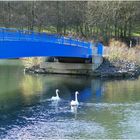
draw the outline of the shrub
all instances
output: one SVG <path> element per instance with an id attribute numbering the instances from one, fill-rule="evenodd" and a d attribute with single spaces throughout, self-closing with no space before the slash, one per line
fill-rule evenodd
<path id="1" fill-rule="evenodd" d="M 109 48 L 109 55 L 107 56 L 110 61 L 119 60 L 129 61 L 132 62 L 136 62 L 140 64 L 140 57 L 139 59 L 140 53 L 140 47 L 136 47 L 132 48 L 126 47 L 128 46 L 124 43 L 120 41 L 112 39 L 111 41 L 110 39 Z"/>
<path id="2" fill-rule="evenodd" d="M 39 66 L 40 64 L 41 63 L 45 61 L 45 58 L 43 57 L 31 57 L 27 58 L 23 58 L 22 61 L 25 67 L 28 68 L 35 66 Z"/>

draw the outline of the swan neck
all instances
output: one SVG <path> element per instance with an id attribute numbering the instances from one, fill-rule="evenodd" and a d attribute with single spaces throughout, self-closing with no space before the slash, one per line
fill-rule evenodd
<path id="1" fill-rule="evenodd" d="M 77 96 L 77 94 L 75 94 L 75 101 L 78 101 Z"/>
<path id="2" fill-rule="evenodd" d="M 57 90 L 56 92 L 56 96 L 59 97 L 58 92 Z"/>

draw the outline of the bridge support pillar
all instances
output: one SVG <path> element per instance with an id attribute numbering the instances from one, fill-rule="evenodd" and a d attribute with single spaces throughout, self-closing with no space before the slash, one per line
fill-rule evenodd
<path id="1" fill-rule="evenodd" d="M 99 55 L 93 55 L 92 58 L 92 71 L 94 71 L 101 65 L 103 61 L 103 57 Z"/>
<path id="2" fill-rule="evenodd" d="M 102 56 L 102 53 L 100 53 L 99 49 L 100 50 L 100 47 L 99 46 L 97 47 L 94 46 L 92 47 L 92 71 L 95 71 L 95 69 L 97 69 L 102 63 L 103 62 L 103 56 Z M 102 47 L 104 47 L 102 46 Z M 102 49 L 103 49 L 103 48 Z"/>

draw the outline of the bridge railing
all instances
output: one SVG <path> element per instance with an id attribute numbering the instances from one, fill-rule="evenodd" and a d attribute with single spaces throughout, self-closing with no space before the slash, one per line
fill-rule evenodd
<path id="1" fill-rule="evenodd" d="M 39 41 L 55 43 L 68 45 L 81 47 L 85 47 L 89 48 L 91 45 L 91 43 L 90 42 L 86 42 L 75 39 L 70 38 L 61 36 L 55 35 L 45 33 L 31 32 L 33 31 L 23 30 L 19 30 L 12 28 L 0 28 L 0 40 L 16 40 L 21 41 L 25 40 L 30 41 Z"/>

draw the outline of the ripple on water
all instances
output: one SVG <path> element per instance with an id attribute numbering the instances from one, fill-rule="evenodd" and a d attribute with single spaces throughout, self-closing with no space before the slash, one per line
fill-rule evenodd
<path id="1" fill-rule="evenodd" d="M 17 116 L 18 116 L 14 122 L 11 126 L 11 128 L 7 130 L 3 130 L 7 132 L 6 136 L 3 133 L 3 137 L 6 139 L 23 139 L 50 138 L 61 138 L 90 138 L 101 138 L 101 136 L 105 136 L 105 131 L 104 127 L 100 124 L 93 121 L 88 121 L 75 116 L 79 115 L 78 116 L 80 115 L 79 110 L 76 114 L 71 112 L 71 107 L 67 104 L 70 102 L 63 102 L 58 105 L 60 106 L 55 106 L 48 102 L 43 103 L 35 106 L 24 108 L 21 112 L 20 110 L 19 115 L 17 111 Z M 77 108 L 80 109 L 80 108 L 81 107 Z M 2 134 L 1 137 L 2 139 Z"/>
<path id="2" fill-rule="evenodd" d="M 134 81 L 130 80 L 116 81 L 117 80 L 106 81 L 98 79 L 94 79 L 78 77 L 49 75 L 46 76 L 42 75 L 34 76 L 36 75 L 31 75 L 21 74 L 22 69 L 20 67 L 11 65 L 11 61 L 9 61 L 10 66 L 3 64 L 1 65 L 0 74 L 1 72 L 0 85 L 0 100 L 0 109 L 5 113 L 0 113 L 0 139 L 32 139 L 47 138 L 62 139 L 71 138 L 69 139 L 79 138 L 83 139 L 98 138 L 140 138 L 140 110 L 140 93 L 139 95 L 140 88 L 139 86 L 140 82 L 140 78 Z M 74 94 L 73 94 L 76 89 L 80 92 L 79 96 L 80 105 L 77 109 L 71 108 L 69 103 L 74 98 Z M 57 87 L 62 91 L 61 97 L 67 100 L 63 100 L 59 103 L 50 101 L 49 98 L 53 96 Z"/>
<path id="3" fill-rule="evenodd" d="M 140 107 L 140 103 L 81 103 L 82 106 L 92 107 L 92 106 L 104 108 L 109 107 L 119 107 L 117 106 L 130 107 L 131 106 Z"/>
<path id="4" fill-rule="evenodd" d="M 71 113 L 70 106 L 68 106 L 68 102 L 64 101 L 66 102 L 61 103 L 57 106 L 53 105 L 49 102 L 44 102 L 41 104 L 35 105 L 37 106 L 25 107 L 18 115 L 17 113 L 18 116 L 15 121 L 11 126 L 10 128 L 6 129 L 1 127 L 1 138 L 12 139 L 24 139 L 29 138 L 27 139 L 44 138 L 68 138 L 103 138 L 108 137 L 107 134 L 109 130 L 106 129 L 105 126 L 100 123 L 95 122 L 95 120 L 90 118 L 88 121 L 85 117 L 82 117 L 86 115 L 86 110 L 83 108 L 88 107 L 88 109 L 92 112 L 97 110 L 94 108 L 97 108 L 105 110 L 109 108 L 112 109 L 112 114 L 116 115 L 120 114 L 124 114 L 129 116 L 130 117 L 124 116 L 125 120 L 123 120 L 117 124 L 120 127 L 125 127 L 123 128 L 127 131 L 123 131 L 120 137 L 125 138 L 130 138 L 126 136 L 128 136 L 133 137 L 130 135 L 128 135 L 128 132 L 131 132 L 131 128 L 133 127 L 133 130 L 137 130 L 135 126 L 135 125 L 139 127 L 137 124 L 140 120 L 137 119 L 140 118 L 140 113 L 135 111 L 140 109 L 140 103 L 129 104 L 129 103 L 125 104 L 117 103 L 110 104 L 112 103 L 81 103 L 76 113 Z M 117 111 L 118 106 L 120 108 L 118 112 Z M 135 113 L 136 117 L 135 119 L 134 115 Z M 138 133 L 138 130 L 134 132 Z M 80 116 L 83 115 L 81 118 L 78 116 Z M 138 116 L 139 113 L 139 117 Z"/>
<path id="5" fill-rule="evenodd" d="M 104 130 L 105 131 L 103 127 L 96 123 L 92 122 L 88 122 L 75 120 L 75 121 L 66 120 L 62 122 L 38 122 L 32 125 L 26 126 L 28 127 L 18 128 L 16 127 L 10 130 L 8 134 L 9 135 L 6 135 L 5 139 L 28 139 L 45 138 L 55 138 L 59 139 L 64 138 L 82 138 L 83 135 L 86 138 L 95 138 L 96 135 L 96 138 L 100 137 L 105 134 Z"/>
<path id="6" fill-rule="evenodd" d="M 124 110 L 123 115 L 124 115 L 124 119 L 120 121 L 121 122 L 117 125 L 122 128 L 122 138 L 129 139 L 127 138 L 136 139 L 139 137 L 140 137 L 140 122 L 139 124 L 140 120 L 140 107 L 137 103 L 136 105 L 134 105 Z"/>

